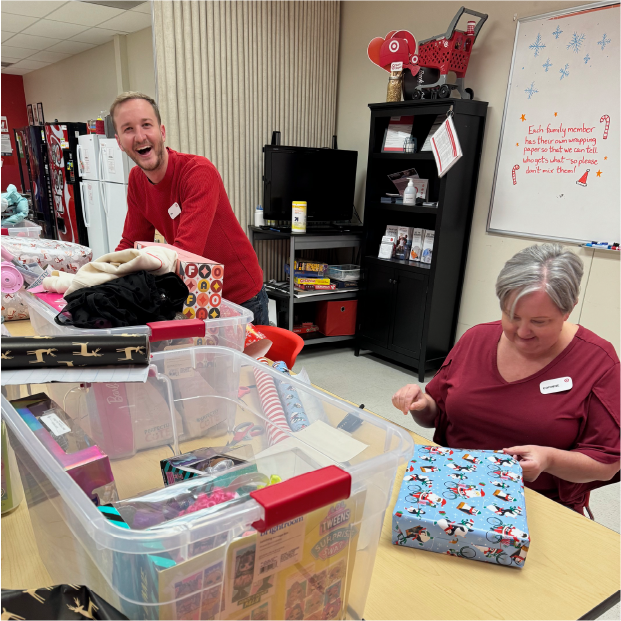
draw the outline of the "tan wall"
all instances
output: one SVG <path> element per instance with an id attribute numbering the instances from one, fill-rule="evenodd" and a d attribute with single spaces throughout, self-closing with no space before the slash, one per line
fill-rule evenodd
<path id="1" fill-rule="evenodd" d="M 458 328 L 458 337 L 468 328 L 478 323 L 499 319 L 500 313 L 493 288 L 496 278 L 505 261 L 518 251 L 535 242 L 531 240 L 486 233 L 486 226 L 497 151 L 516 28 L 515 15 L 520 18 L 584 4 L 584 2 L 477 2 L 469 1 L 467 7 L 489 15 L 474 46 L 466 78 L 466 85 L 474 90 L 475 98 L 489 102 L 486 130 Z M 366 49 L 371 39 L 396 29 L 408 29 L 419 40 L 444 32 L 462 3 L 458 2 L 368 2 L 346 1 L 341 3 L 341 32 L 339 58 L 337 129 L 339 147 L 359 151 L 356 205 L 359 212 L 363 211 L 370 114 L 367 103 L 385 101 L 388 74 L 368 61 Z M 582 283 L 582 298 L 570 319 L 584 325 L 612 343 L 620 352 L 620 281 L 619 256 L 600 252 L 575 249 L 585 262 L 585 276 Z"/>
<path id="2" fill-rule="evenodd" d="M 154 98 L 156 97 L 152 29 L 147 28 L 127 36 L 127 50 L 129 81 L 131 90 L 135 90 L 143 92 Z"/>
<path id="3" fill-rule="evenodd" d="M 62 121 L 84 121 L 93 118 L 103 110 L 107 110 L 117 94 L 117 86 L 114 43 L 110 42 L 27 74 L 23 76 L 26 99 L 28 103 L 42 102 L 46 122 L 56 118 Z M 130 90 L 143 90 L 151 95 L 155 94 L 154 68 L 152 46 L 151 27 L 140 31 L 127 35 L 127 49 Z"/>

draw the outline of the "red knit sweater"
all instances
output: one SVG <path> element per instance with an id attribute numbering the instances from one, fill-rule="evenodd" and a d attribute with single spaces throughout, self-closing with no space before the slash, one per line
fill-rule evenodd
<path id="1" fill-rule="evenodd" d="M 167 243 L 225 265 L 223 297 L 240 305 L 255 296 L 262 289 L 263 275 L 255 252 L 232 210 L 221 178 L 215 166 L 206 158 L 167 149 L 169 158 L 166 174 L 163 180 L 157 184 L 152 184 L 142 170 L 136 166 L 130 172 L 128 194 L 128 211 L 125 222 L 122 239 L 116 250 L 134 248 L 134 241 L 153 241 L 156 228 L 165 238 Z M 167 210 L 176 202 L 181 208 L 181 214 L 172 220 Z"/>

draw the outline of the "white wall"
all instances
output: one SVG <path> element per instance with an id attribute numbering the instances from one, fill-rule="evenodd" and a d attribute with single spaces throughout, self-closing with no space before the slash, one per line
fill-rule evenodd
<path id="1" fill-rule="evenodd" d="M 107 111 L 117 94 L 117 84 L 114 43 L 110 42 L 27 74 L 23 76 L 26 101 L 35 104 L 42 101 L 46 122 L 56 118 L 62 121 L 85 121 L 96 117 L 102 110 Z M 141 90 L 152 96 L 155 95 L 154 69 L 151 28 L 127 35 L 127 59 L 129 78 L 129 89 L 134 90 Z"/>
<path id="2" fill-rule="evenodd" d="M 468 328 L 478 323 L 499 319 L 500 313 L 493 286 L 503 264 L 514 254 L 535 241 L 486 233 L 486 225 L 516 25 L 514 19 L 585 4 L 581 2 L 494 2 L 469 1 L 466 7 L 489 15 L 473 49 L 466 77 L 466 86 L 474 89 L 475 98 L 489 102 L 486 130 L 458 328 L 458 337 Z M 419 40 L 444 32 L 463 2 L 392 2 L 388 1 L 370 2 L 346 1 L 341 3 L 341 29 L 339 61 L 337 116 L 337 133 L 340 148 L 357 150 L 359 154 L 356 193 L 356 206 L 359 212 L 363 211 L 370 114 L 367 104 L 385 101 L 388 73 L 368 61 L 366 49 L 371 39 L 396 29 L 408 29 Z M 584 325 L 612 343 L 620 352 L 620 282 L 619 255 L 576 249 L 586 265 L 581 299 L 570 320 Z"/>

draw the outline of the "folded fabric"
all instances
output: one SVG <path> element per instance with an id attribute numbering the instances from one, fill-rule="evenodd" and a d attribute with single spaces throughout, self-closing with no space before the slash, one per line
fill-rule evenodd
<path id="1" fill-rule="evenodd" d="M 65 294 L 66 307 L 54 318 L 59 325 L 71 325 L 82 328 L 104 328 L 143 325 L 150 322 L 174 319 L 177 312 L 181 310 L 189 292 L 187 286 L 176 274 L 168 273 L 158 277 L 145 271 L 141 271 L 119 277 L 109 282 L 95 286 L 82 288 L 69 294 Z"/>
<path id="2" fill-rule="evenodd" d="M 72 283 L 75 276 L 76 275 L 54 270 L 51 275 L 43 279 L 42 284 L 46 291 L 60 293 L 64 293 L 68 290 Z"/>
<path id="3" fill-rule="evenodd" d="M 104 255 L 80 268 L 75 275 L 71 284 L 66 290 L 67 295 L 72 293 L 82 288 L 100 285 L 125 275 L 141 271 L 149 272 L 155 276 L 159 276 L 176 270 L 178 255 L 174 250 L 164 247 L 153 246 L 145 249 L 128 249 Z"/>

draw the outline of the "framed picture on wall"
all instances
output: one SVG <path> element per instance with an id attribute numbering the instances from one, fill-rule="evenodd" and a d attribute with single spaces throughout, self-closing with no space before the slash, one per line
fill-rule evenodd
<path id="1" fill-rule="evenodd" d="M 37 108 L 33 106 L 33 111 L 34 125 L 37 126 L 39 125 L 39 122 Z"/>
<path id="2" fill-rule="evenodd" d="M 43 107 L 41 102 L 39 102 L 38 104 L 37 102 L 37 107 L 38 115 L 39 125 L 44 125 L 45 121 L 44 123 Z"/>
<path id="3" fill-rule="evenodd" d="M 33 109 L 31 104 L 27 104 L 27 112 L 29 125 L 35 125 L 33 113 Z"/>

